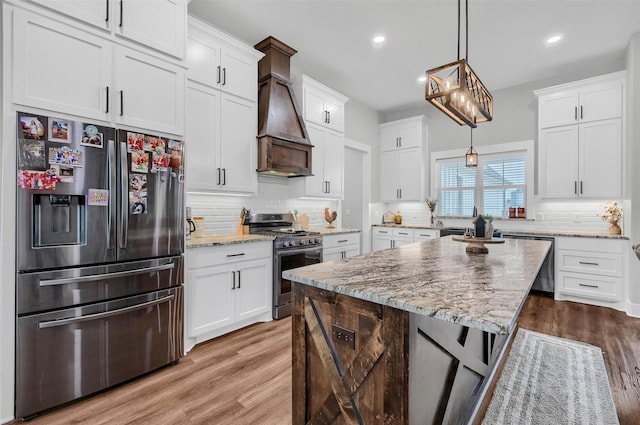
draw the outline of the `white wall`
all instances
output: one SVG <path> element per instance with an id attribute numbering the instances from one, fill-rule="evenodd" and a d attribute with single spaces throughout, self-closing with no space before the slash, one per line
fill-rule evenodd
<path id="1" fill-rule="evenodd" d="M 632 245 L 640 243 L 640 209 L 637 205 L 640 201 L 640 167 L 636 166 L 640 158 L 640 49 L 640 33 L 636 33 L 631 38 L 627 50 L 627 112 L 626 129 L 627 153 L 626 159 L 627 171 L 627 192 L 631 203 L 626 211 L 630 239 Z M 635 304 L 634 313 L 640 316 L 640 262 L 631 251 L 629 257 L 629 285 L 630 291 L 629 298 L 631 303 Z"/>

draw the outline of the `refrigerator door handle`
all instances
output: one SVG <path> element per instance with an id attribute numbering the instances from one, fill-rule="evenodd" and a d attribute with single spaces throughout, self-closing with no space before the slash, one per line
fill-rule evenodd
<path id="1" fill-rule="evenodd" d="M 73 283 L 79 283 L 100 280 L 107 278 L 113 278 L 125 276 L 131 276 L 141 274 L 145 274 L 150 272 L 174 269 L 176 265 L 173 263 L 163 265 L 132 270 L 108 273 L 104 273 L 84 276 L 54 279 L 44 279 L 39 281 L 39 287 L 61 285 Z"/>
<path id="2" fill-rule="evenodd" d="M 57 320 L 43 321 L 38 323 L 38 328 L 41 329 L 62 326 L 87 321 L 106 318 L 137 310 L 164 303 L 174 299 L 175 295 L 170 295 L 165 297 L 120 309 L 106 312 L 71 318 Z"/>
<path id="3" fill-rule="evenodd" d="M 116 215 L 114 206 L 114 202 L 116 202 L 116 197 L 111 195 L 116 192 L 116 161 L 115 140 L 108 140 L 108 163 L 109 171 L 108 180 L 109 184 L 108 188 L 109 192 L 108 213 L 107 228 L 107 249 L 115 249 L 116 229 Z"/>
<path id="4" fill-rule="evenodd" d="M 120 237 L 119 248 L 127 248 L 128 230 L 128 180 L 127 149 L 127 142 L 120 142 L 120 149 L 119 153 L 120 157 L 120 211 Z"/>

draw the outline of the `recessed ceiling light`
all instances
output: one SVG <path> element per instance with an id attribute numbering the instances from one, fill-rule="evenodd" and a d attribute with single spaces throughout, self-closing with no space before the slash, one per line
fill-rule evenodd
<path id="1" fill-rule="evenodd" d="M 424 76 L 420 76 L 417 80 L 418 80 L 418 82 L 422 83 L 426 82 L 427 78 L 426 75 L 422 75 Z"/>
<path id="2" fill-rule="evenodd" d="M 373 42 L 376 44 L 382 44 L 385 40 L 385 36 L 381 35 L 377 35 L 373 37 Z"/>
<path id="3" fill-rule="evenodd" d="M 557 43 L 562 40 L 563 37 L 562 34 L 554 34 L 548 37 L 547 36 L 546 43 L 548 45 L 552 45 Z"/>

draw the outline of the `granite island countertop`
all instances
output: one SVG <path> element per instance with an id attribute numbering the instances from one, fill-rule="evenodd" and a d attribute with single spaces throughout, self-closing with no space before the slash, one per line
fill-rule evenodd
<path id="1" fill-rule="evenodd" d="M 504 244 L 489 245 L 489 254 L 469 254 L 465 252 L 466 244 L 454 241 L 450 236 L 344 259 L 316 264 L 283 272 L 283 277 L 297 282 L 421 315 L 431 316 L 446 321 L 499 334 L 508 334 L 515 325 L 516 318 L 551 244 L 547 241 L 506 239 Z"/>
<path id="2" fill-rule="evenodd" d="M 226 234 L 224 235 L 212 235 L 203 237 L 193 238 L 186 241 L 186 248 L 195 248 L 212 246 L 227 245 L 243 243 L 249 243 L 263 241 L 273 241 L 275 237 L 260 235 L 255 235 L 251 234 L 245 235 Z"/>

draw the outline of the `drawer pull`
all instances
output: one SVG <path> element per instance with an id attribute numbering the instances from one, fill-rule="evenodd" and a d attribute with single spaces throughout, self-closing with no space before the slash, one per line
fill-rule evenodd
<path id="1" fill-rule="evenodd" d="M 348 240 L 338 240 L 338 243 L 343 243 L 348 242 Z"/>
<path id="2" fill-rule="evenodd" d="M 593 288 L 597 289 L 598 287 L 598 285 L 594 285 L 579 283 L 579 286 L 584 287 Z"/>
<path id="3" fill-rule="evenodd" d="M 404 232 L 398 232 L 399 235 L 408 235 L 408 233 Z"/>
<path id="4" fill-rule="evenodd" d="M 591 262 L 579 261 L 579 264 L 586 265 L 600 266 L 599 265 L 599 263 L 593 262 Z"/>
<path id="5" fill-rule="evenodd" d="M 387 231 L 378 231 L 378 233 L 382 234 L 386 234 L 389 232 Z"/>
<path id="6" fill-rule="evenodd" d="M 238 253 L 236 254 L 227 254 L 226 256 L 230 258 L 231 257 L 236 257 L 243 256 L 246 254 L 244 253 Z"/>

